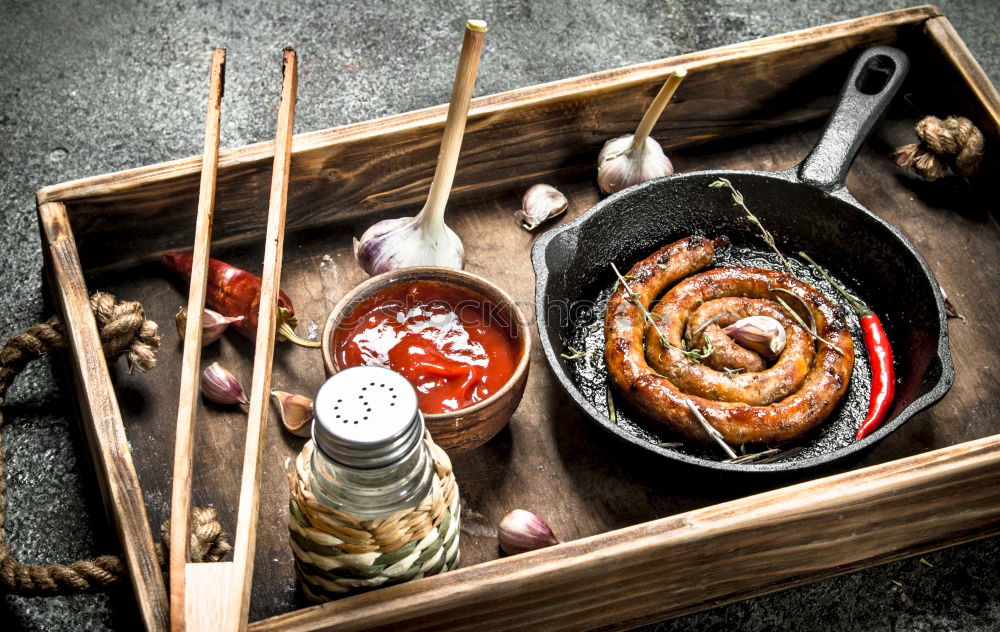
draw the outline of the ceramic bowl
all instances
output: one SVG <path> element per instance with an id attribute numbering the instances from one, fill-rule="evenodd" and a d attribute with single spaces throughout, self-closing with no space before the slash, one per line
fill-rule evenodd
<path id="1" fill-rule="evenodd" d="M 371 278 L 355 287 L 340 300 L 327 318 L 321 337 L 323 360 L 327 374 L 331 375 L 341 368 L 337 365 L 333 347 L 333 338 L 338 327 L 362 301 L 381 290 L 394 285 L 416 281 L 432 281 L 459 286 L 486 298 L 498 315 L 511 325 L 517 351 L 517 359 L 514 372 L 505 385 L 487 398 L 472 405 L 452 412 L 424 415 L 425 422 L 436 443 L 452 454 L 468 451 L 485 443 L 494 436 L 506 425 L 521 401 L 528 375 L 531 341 L 527 320 L 510 295 L 493 283 L 471 273 L 444 267 L 413 267 L 385 273 Z"/>

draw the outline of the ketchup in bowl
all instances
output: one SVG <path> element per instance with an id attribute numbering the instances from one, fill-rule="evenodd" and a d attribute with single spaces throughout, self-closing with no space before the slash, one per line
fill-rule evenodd
<path id="1" fill-rule="evenodd" d="M 417 391 L 420 410 L 426 414 L 447 413 L 467 407 L 496 393 L 512 376 L 516 367 L 518 346 L 512 335 L 515 326 L 490 301 L 473 290 L 449 283 L 425 280 L 398 283 L 382 289 L 361 301 L 337 326 L 333 339 L 333 356 L 339 368 L 367 365 L 385 366 L 405 376 Z"/>

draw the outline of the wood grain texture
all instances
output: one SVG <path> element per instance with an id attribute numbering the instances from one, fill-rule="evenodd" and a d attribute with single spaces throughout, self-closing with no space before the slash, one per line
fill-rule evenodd
<path id="1" fill-rule="evenodd" d="M 56 280 L 53 290 L 63 316 L 72 349 L 73 380 L 79 393 L 85 393 L 87 405 L 81 407 L 84 415 L 83 426 L 105 504 L 118 531 L 142 621 L 148 631 L 167 630 L 167 594 L 155 552 L 145 505 L 91 306 L 64 205 L 60 203 L 42 203 L 38 209 L 44 244 L 44 255 L 52 275 Z"/>
<path id="2" fill-rule="evenodd" d="M 452 200 L 474 192 L 490 192 L 535 179 L 572 170 L 592 161 L 606 139 L 633 131 L 644 110 L 673 69 L 682 65 L 691 73 L 653 133 L 666 150 L 819 118 L 828 111 L 840 81 L 844 53 L 862 46 L 904 42 L 918 34 L 923 21 L 938 14 L 934 7 L 918 7 L 801 31 L 475 99 L 472 103 Z M 424 201 L 433 176 L 447 107 L 437 107 L 299 136 L 293 146 L 295 158 L 288 221 L 289 232 L 326 226 L 358 216 L 408 207 Z M 85 267 L 126 266 L 154 258 L 165 250 L 165 240 L 186 245 L 193 242 L 192 228 L 177 224 L 177 216 L 195 210 L 199 159 L 187 159 L 45 188 L 38 194 L 44 199 L 73 200 L 72 215 Z M 263 235 L 262 210 L 269 181 L 273 144 L 265 143 L 221 153 L 214 244 L 247 244 Z"/>
<path id="3" fill-rule="evenodd" d="M 291 149 L 297 93 L 297 55 L 290 47 L 283 52 L 283 79 L 276 134 L 274 160 L 269 201 L 257 331 L 253 358 L 249 408 L 239 496 L 237 520 L 233 545 L 233 575 L 229 584 L 229 593 L 224 600 L 233 611 L 233 617 L 221 630 L 245 629 L 248 622 L 257 537 L 260 500 L 260 482 L 267 424 L 274 351 L 278 321 L 277 311 L 284 247 L 286 212 L 290 178 Z M 214 632 L 219 629 L 203 620 L 204 630 Z"/>
<path id="4" fill-rule="evenodd" d="M 994 366 L 1000 344 L 988 331 L 1000 306 L 999 287 L 1000 229 L 991 213 L 990 180 L 997 171 L 997 133 L 987 131 L 987 162 L 976 179 L 926 184 L 899 171 L 889 158 L 893 147 L 911 140 L 913 124 L 926 112 L 948 112 L 980 120 L 997 114 L 975 87 L 986 81 L 960 50 L 944 50 L 922 27 L 936 12 L 925 7 L 684 57 L 713 72 L 691 72 L 660 127 L 678 171 L 718 168 L 785 169 L 801 161 L 820 134 L 813 120 L 827 110 L 860 45 L 891 42 L 905 49 L 918 69 L 859 156 L 847 186 L 864 205 L 899 227 L 916 245 L 969 322 L 952 321 L 951 336 L 957 375 L 953 390 L 938 406 L 917 416 L 855 465 L 884 465 L 885 469 L 838 478 L 823 499 L 842 510 L 818 539 L 805 541 L 818 514 L 808 505 L 788 505 L 781 492 L 748 509 L 753 525 L 777 524 L 785 510 L 783 529 L 754 532 L 739 572 L 718 565 L 738 539 L 713 540 L 712 533 L 741 533 L 744 505 L 713 505 L 784 485 L 788 481 L 727 479 L 681 470 L 615 443 L 581 416 L 557 386 L 536 344 L 522 405 L 495 439 L 453 461 L 466 508 L 461 545 L 465 570 L 450 575 L 473 583 L 448 584 L 444 593 L 423 582 L 348 600 L 303 615 L 305 626 L 325 626 L 317 613 L 354 626 L 366 612 L 372 625 L 399 621 L 397 607 L 413 608 L 407 627 L 429 627 L 450 617 L 461 626 L 497 617 L 506 624 L 558 628 L 566 611 L 581 612 L 581 624 L 626 625 L 687 612 L 992 533 L 997 529 L 995 441 L 948 448 L 995 434 L 1000 387 Z M 476 100 L 447 220 L 467 245 L 467 270 L 495 281 L 532 315 L 533 283 L 529 254 L 533 238 L 512 218 L 525 189 L 543 178 L 571 199 L 564 222 L 589 209 L 600 197 L 593 179 L 597 150 L 608 136 L 630 130 L 675 60 L 666 61 Z M 290 233 L 281 280 L 304 324 L 320 323 L 339 298 L 365 278 L 351 255 L 351 239 L 377 220 L 418 211 L 433 169 L 443 110 L 435 109 L 296 138 L 287 218 L 315 228 Z M 162 228 L 168 218 L 148 215 L 156 196 L 175 189 L 184 193 L 169 217 L 187 226 L 194 181 L 171 170 L 182 162 L 150 168 L 148 188 L 130 175 L 56 187 L 49 194 L 64 196 L 88 262 L 89 284 L 143 301 L 151 318 L 168 323 L 185 296 L 156 265 L 129 267 L 126 263 L 190 243 L 190 234 L 175 230 L 141 233 L 143 221 Z M 155 521 L 166 515 L 170 470 L 162 450 L 171 444 L 180 365 L 179 340 L 166 327 L 156 380 L 112 371 L 150 513 Z M 264 618 L 300 607 L 287 540 L 287 460 L 298 452 L 303 442 L 270 423 L 265 432 L 251 619 Z M 234 526 L 242 463 L 232 448 L 246 439 L 245 416 L 200 402 L 200 414 L 212 421 L 198 426 L 193 501 L 216 506 L 225 527 Z M 541 514 L 569 545 L 544 554 L 499 561 L 494 527 L 507 511 L 519 507 Z M 282 345 L 274 356 L 275 387 L 309 395 L 325 378 L 320 353 Z M 221 211 L 218 218 L 258 230 L 249 217 L 267 197 L 259 181 L 267 166 L 231 162 L 227 194 L 246 202 L 246 209 Z M 250 375 L 252 345 L 229 334 L 203 351 L 205 361 L 218 360 L 243 379 Z M 215 255 L 257 273 L 264 253 L 259 240 L 234 233 Z M 308 192 L 318 176 L 308 165 L 324 156 L 349 170 L 326 172 L 327 184 L 298 197 L 300 181 Z M 686 587 L 673 581 L 691 570 L 674 559 L 703 563 L 707 571 Z M 562 594 L 550 588 L 565 575 L 591 591 Z M 260 147 L 234 150 L 220 159 L 223 172 L 229 159 L 267 153 Z M 650 550 L 640 569 L 628 540 Z M 292 616 L 260 625 L 293 629 L 298 620 Z M 507 610 L 507 595 L 518 595 L 524 606 L 518 614 Z M 466 606 L 456 616 L 445 594 Z M 484 176 L 490 154 L 502 163 Z M 920 79 L 941 76 L 947 90 Z M 767 544 L 778 530 L 785 548 Z M 682 542 L 694 547 L 689 556 L 677 552 Z M 660 569 L 658 578 L 645 575 L 645 566 Z M 887 528 L 865 530 L 883 517 Z M 116 269 L 107 266 L 117 254 L 124 257 Z M 126 245 L 135 238 L 148 252 Z M 768 134 L 735 135 L 755 128 Z M 98 245 L 113 253 L 97 257 Z"/>
<path id="5" fill-rule="evenodd" d="M 220 134 L 221 102 L 224 88 L 225 50 L 216 48 L 212 56 L 209 92 L 204 135 L 204 143 L 190 284 L 187 303 L 187 313 L 192 316 L 186 322 L 174 449 L 169 555 L 171 628 L 176 632 L 184 631 L 186 614 L 185 567 L 189 560 L 191 492 L 194 446 L 194 426 L 198 400 L 201 369 L 200 365 L 202 342 L 202 314 L 205 307 L 208 268 L 214 211 Z"/>
<path id="6" fill-rule="evenodd" d="M 606 627 L 622 629 L 765 593 L 976 538 L 1000 532 L 1000 438 L 995 437 L 734 501 L 616 531 L 302 610 L 250 626 L 253 631 L 458 630 L 480 631 L 488 618 L 492 630 L 580 630 Z"/>
<path id="7" fill-rule="evenodd" d="M 968 87 L 973 96 L 981 106 L 981 115 L 976 122 L 992 137 L 1000 136 L 1000 94 L 986 76 L 982 68 L 946 17 L 942 16 L 927 20 L 925 30 L 940 52 L 949 62 L 954 72 L 955 77 Z"/>

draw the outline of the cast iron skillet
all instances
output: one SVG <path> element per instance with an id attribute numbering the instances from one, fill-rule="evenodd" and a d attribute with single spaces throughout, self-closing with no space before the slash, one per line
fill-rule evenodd
<path id="1" fill-rule="evenodd" d="M 892 47 L 876 47 L 864 51 L 854 66 L 819 142 L 799 166 L 782 172 L 732 171 L 705 171 L 685 173 L 637 185 L 606 198 L 577 219 L 548 231 L 535 242 L 531 258 L 536 275 L 536 315 L 543 350 L 561 386 L 590 419 L 625 441 L 670 459 L 722 471 L 757 472 L 791 472 L 825 465 L 859 453 L 893 432 L 919 411 L 941 400 L 953 383 L 954 373 L 949 350 L 946 317 L 938 284 L 923 258 L 898 230 L 866 209 L 845 190 L 846 174 L 860 146 L 901 85 L 909 66 L 907 55 Z M 866 438 L 799 460 L 755 465 L 726 463 L 663 448 L 614 423 L 585 396 L 570 374 L 570 363 L 562 357 L 573 329 L 571 320 L 576 306 L 594 297 L 595 279 L 606 278 L 611 261 L 624 270 L 662 245 L 689 235 L 728 236 L 735 246 L 762 247 L 759 232 L 740 218 L 723 189 L 710 189 L 707 185 L 722 175 L 744 194 L 749 206 L 774 235 L 784 254 L 806 251 L 850 286 L 882 319 L 896 355 L 897 389 L 892 410 L 881 428 Z M 864 347 L 856 337 L 858 355 L 864 355 Z"/>

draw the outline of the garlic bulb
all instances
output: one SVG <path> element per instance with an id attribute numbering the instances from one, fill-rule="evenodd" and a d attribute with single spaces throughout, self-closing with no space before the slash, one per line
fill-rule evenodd
<path id="1" fill-rule="evenodd" d="M 237 379 L 217 362 L 214 362 L 203 370 L 201 377 L 201 392 L 205 399 L 217 404 L 226 405 L 249 405 L 249 401 L 243 387 Z"/>
<path id="2" fill-rule="evenodd" d="M 311 433 L 311 425 L 314 416 L 313 409 L 313 400 L 302 395 L 276 390 L 271 390 L 271 396 L 278 409 L 284 427 L 291 433 L 301 437 L 309 437 Z"/>
<path id="3" fill-rule="evenodd" d="M 375 275 L 400 268 L 420 266 L 440 266 L 461 269 L 464 265 L 464 246 L 457 234 L 443 223 L 444 209 L 442 205 L 439 221 L 435 222 L 428 221 L 429 214 L 426 207 L 417 216 L 385 220 L 379 222 L 369 228 L 360 238 L 354 240 L 354 252 L 357 262 L 368 275 Z"/>
<path id="4" fill-rule="evenodd" d="M 758 353 L 767 358 L 772 359 L 780 355 L 786 345 L 786 333 L 782 324 L 773 318 L 766 316 L 752 316 L 738 320 L 722 330 L 739 344 Z"/>
<path id="5" fill-rule="evenodd" d="M 675 172 L 672 163 L 663 151 L 659 143 L 650 137 L 646 137 L 643 143 L 638 146 L 634 135 L 626 135 L 608 141 L 601 150 L 598 161 L 598 183 L 602 192 L 609 194 L 650 180 L 671 175 Z"/>
<path id="6" fill-rule="evenodd" d="M 228 317 L 207 308 L 203 310 L 202 321 L 202 332 L 201 345 L 205 346 L 219 339 L 229 325 L 231 323 L 243 320 L 244 316 L 232 317 Z M 186 324 L 187 320 L 187 307 L 183 306 L 175 316 L 175 322 L 179 336 L 183 339 L 185 335 Z"/>
<path id="7" fill-rule="evenodd" d="M 486 30 L 486 23 L 480 20 L 469 20 L 466 25 L 465 34 L 448 111 L 439 158 L 426 203 L 417 216 L 384 220 L 375 224 L 354 241 L 354 251 L 357 262 L 370 276 L 401 268 L 417 266 L 441 266 L 461 269 L 464 265 L 464 247 L 458 235 L 444 224 L 445 209 L 454 179 L 469 107 Z"/>
<path id="8" fill-rule="evenodd" d="M 515 217 L 521 224 L 524 229 L 530 232 L 544 222 L 560 215 L 565 212 L 568 207 L 568 200 L 558 189 L 546 184 L 536 184 L 529 188 L 522 198 L 522 208 L 515 213 Z"/>
<path id="9" fill-rule="evenodd" d="M 502 519 L 498 528 L 498 538 L 501 549 L 509 555 L 513 555 L 542 548 L 556 544 L 560 542 L 551 529 L 543 520 L 534 514 L 525 510 L 515 509 L 509 513 Z"/>
<path id="10" fill-rule="evenodd" d="M 598 157 L 598 183 L 602 192 L 609 194 L 646 181 L 674 174 L 673 164 L 664 153 L 660 144 L 649 136 L 660 115 L 686 74 L 686 69 L 677 69 L 669 76 L 644 115 L 635 133 L 612 139 L 605 143 Z"/>

